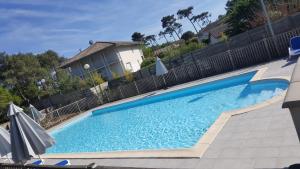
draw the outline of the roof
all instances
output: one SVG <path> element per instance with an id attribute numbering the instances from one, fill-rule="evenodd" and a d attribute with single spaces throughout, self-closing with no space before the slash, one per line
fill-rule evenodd
<path id="1" fill-rule="evenodd" d="M 222 21 L 224 20 L 220 20 L 220 19 L 216 21 L 209 24 L 204 28 L 200 31 L 203 32 L 201 33 L 208 32 L 214 37 L 217 38 L 221 37 L 221 33 L 223 33 L 227 28 L 227 24 Z"/>
<path id="2" fill-rule="evenodd" d="M 61 64 L 60 67 L 65 67 L 70 64 L 79 60 L 83 58 L 91 55 L 98 52 L 108 48 L 110 47 L 127 46 L 133 46 L 141 44 L 140 42 L 135 42 L 117 41 L 98 41 L 94 43 L 87 48 L 77 54 L 69 59 L 68 59 Z"/>

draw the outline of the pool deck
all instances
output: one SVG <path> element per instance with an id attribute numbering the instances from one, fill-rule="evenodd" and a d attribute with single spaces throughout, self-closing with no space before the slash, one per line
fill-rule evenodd
<path id="1" fill-rule="evenodd" d="M 237 115 L 231 116 L 201 158 L 157 158 L 103 159 L 70 159 L 72 164 L 84 164 L 95 163 L 98 165 L 109 166 L 139 167 L 144 168 L 198 168 L 212 169 L 231 168 L 248 169 L 255 168 L 283 168 L 295 163 L 300 163 L 300 145 L 289 110 L 281 108 L 282 102 L 282 98 L 280 100 L 265 107 Z M 290 76 L 294 67 L 294 63 L 288 63 L 284 60 L 281 60 L 273 62 L 237 71 L 178 86 L 168 89 L 168 91 L 197 84 L 215 80 L 259 68 L 268 67 L 265 73 L 262 74 L 262 78 L 266 78 L 282 76 Z M 47 159 L 45 164 L 53 164 L 60 159 Z M 143 96 L 122 100 L 121 102 L 139 98 Z M 166 92 L 164 91 L 158 91 L 157 93 Z"/>

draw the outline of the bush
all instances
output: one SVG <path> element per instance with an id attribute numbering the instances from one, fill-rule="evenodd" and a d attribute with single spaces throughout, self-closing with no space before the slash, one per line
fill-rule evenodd
<path id="1" fill-rule="evenodd" d="M 22 101 L 20 97 L 12 94 L 7 90 L 1 87 L 0 88 L 0 124 L 6 121 L 7 121 L 6 114 L 8 105 L 10 101 L 13 101 L 14 103 L 20 105 Z"/>
<path id="2" fill-rule="evenodd" d="M 162 59 L 163 60 L 167 60 L 176 57 L 178 57 L 187 53 L 189 53 L 193 51 L 204 47 L 206 45 L 202 43 L 198 43 L 197 37 L 192 39 L 187 42 L 189 43 L 184 43 L 179 46 L 180 47 L 175 48 L 175 47 L 170 50 L 167 50 L 159 54 L 158 57 Z M 141 65 L 142 68 L 148 67 L 154 64 L 155 64 L 155 58 L 154 56 L 152 57 L 146 57 L 143 61 Z"/>
<path id="3" fill-rule="evenodd" d="M 131 71 L 129 70 L 125 70 L 124 74 L 125 78 L 128 82 L 132 82 L 134 79 L 134 77 Z"/>
<path id="4" fill-rule="evenodd" d="M 95 81 L 96 85 L 99 85 L 105 82 L 105 81 L 101 76 L 101 75 L 95 72 L 93 75 L 93 77 Z"/>
<path id="5" fill-rule="evenodd" d="M 117 79 L 121 77 L 117 74 L 117 73 L 112 71 L 112 73 L 111 71 L 113 79 Z"/>
<path id="6" fill-rule="evenodd" d="M 148 57 L 150 58 L 145 58 L 142 63 L 141 66 L 143 68 L 147 67 L 154 64 L 155 62 L 155 57 Z"/>
<path id="7" fill-rule="evenodd" d="M 181 37 L 181 39 L 186 40 L 184 41 L 188 41 L 194 37 L 195 37 L 195 34 L 191 31 L 186 31 L 188 32 L 184 32 Z"/>
<path id="8" fill-rule="evenodd" d="M 227 42 L 229 39 L 229 38 L 225 33 L 221 33 L 221 40 L 219 41 L 223 42 Z"/>
<path id="9" fill-rule="evenodd" d="M 142 50 L 144 55 L 144 58 L 149 58 L 154 57 L 153 49 L 149 47 L 143 46 Z"/>
<path id="10" fill-rule="evenodd" d="M 164 52 L 164 55 L 167 56 L 163 59 L 168 59 L 176 57 L 178 57 L 185 54 L 193 51 L 204 47 L 205 45 L 201 43 L 191 42 L 187 44 L 182 44 L 179 48 L 175 48 L 175 49 Z"/>
<path id="11" fill-rule="evenodd" d="M 162 58 L 166 57 L 165 53 L 163 52 L 162 52 L 158 54 L 158 57 L 162 59 Z"/>
<path id="12" fill-rule="evenodd" d="M 187 42 L 190 43 L 199 43 L 198 39 L 199 38 L 195 37 L 191 39 Z"/>

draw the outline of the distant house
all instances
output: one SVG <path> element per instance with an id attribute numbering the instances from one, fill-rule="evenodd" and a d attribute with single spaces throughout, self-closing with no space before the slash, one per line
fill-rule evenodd
<path id="1" fill-rule="evenodd" d="M 219 42 L 222 36 L 222 32 L 223 34 L 227 28 L 227 24 L 224 23 L 222 19 L 218 19 L 218 20 L 209 24 L 204 28 L 200 31 L 198 37 L 200 41 L 204 40 L 209 38 L 210 35 L 210 42 L 212 44 Z"/>
<path id="2" fill-rule="evenodd" d="M 103 42 L 97 41 L 84 50 L 78 53 L 78 54 L 62 63 L 60 66 L 62 68 L 67 69 L 74 75 L 78 76 L 82 78 L 86 72 L 83 67 L 86 63 L 90 65 L 89 71 L 95 72 L 95 71 L 99 73 L 103 77 L 109 80 L 113 78 L 113 74 L 120 76 L 123 76 L 125 71 L 129 71 L 134 72 L 140 70 L 141 66 L 140 66 L 143 60 L 143 53 L 140 47 L 140 43 L 134 42 L 116 42 L 112 41 L 108 42 Z"/>

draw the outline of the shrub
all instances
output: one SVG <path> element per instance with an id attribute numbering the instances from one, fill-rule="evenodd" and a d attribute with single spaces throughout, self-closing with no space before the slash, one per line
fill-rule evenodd
<path id="1" fill-rule="evenodd" d="M 195 34 L 191 31 L 186 31 L 188 32 L 184 32 L 181 37 L 181 39 L 186 40 L 184 41 L 188 41 L 194 37 L 195 37 Z"/>
<path id="2" fill-rule="evenodd" d="M 129 70 L 125 70 L 124 74 L 125 78 L 128 82 L 132 82 L 134 79 L 134 77 L 131 71 Z"/>
<path id="3" fill-rule="evenodd" d="M 201 43 L 195 42 L 191 42 L 187 44 L 182 44 L 179 48 L 175 48 L 175 49 L 164 52 L 164 55 L 167 56 L 163 59 L 168 59 L 176 57 L 178 57 L 185 54 L 193 51 L 204 47 L 205 45 Z"/>
<path id="4" fill-rule="evenodd" d="M 93 72 L 93 77 L 96 84 L 97 85 L 99 85 L 105 82 L 105 81 L 101 76 L 101 75 L 95 72 L 94 74 Z"/>
<path id="5" fill-rule="evenodd" d="M 7 108 L 10 101 L 12 101 L 16 104 L 20 105 L 22 101 L 20 97 L 15 95 L 14 95 L 7 90 L 1 87 L 0 88 L 0 123 L 7 121 L 6 114 Z"/>
<path id="6" fill-rule="evenodd" d="M 86 81 L 81 79 L 79 79 L 78 82 L 79 88 L 82 89 L 88 88 L 87 87 L 88 85 Z"/>
<path id="7" fill-rule="evenodd" d="M 111 71 L 113 79 L 117 79 L 121 77 L 117 74 L 117 73 L 112 71 L 112 73 Z"/>
<path id="8" fill-rule="evenodd" d="M 147 67 L 154 64 L 155 62 L 155 57 L 148 57 L 150 58 L 145 58 L 142 63 L 141 66 L 142 68 Z"/>
<path id="9" fill-rule="evenodd" d="M 220 41 L 223 42 L 227 42 L 229 38 L 228 37 L 225 33 L 222 32 L 221 34 L 221 38 Z"/>
<path id="10" fill-rule="evenodd" d="M 190 43 L 199 43 L 198 39 L 199 38 L 195 37 L 191 39 L 187 42 Z"/>
<path id="11" fill-rule="evenodd" d="M 162 59 L 163 58 L 166 56 L 164 52 L 162 52 L 158 54 L 158 57 Z"/>
<path id="12" fill-rule="evenodd" d="M 149 47 L 143 46 L 142 50 L 144 55 L 144 58 L 149 58 L 154 57 L 153 49 Z"/>

